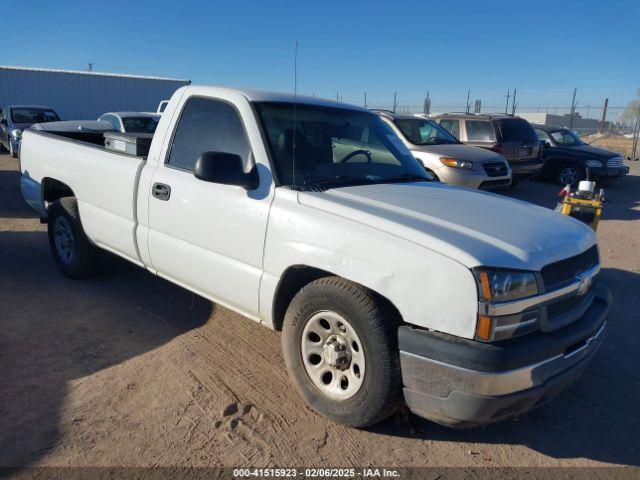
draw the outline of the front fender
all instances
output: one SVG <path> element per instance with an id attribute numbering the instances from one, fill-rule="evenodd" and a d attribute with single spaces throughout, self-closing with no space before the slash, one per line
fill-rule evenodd
<path id="1" fill-rule="evenodd" d="M 411 242 L 368 226 L 316 209 L 300 205 L 294 198 L 296 192 L 284 192 L 275 198 L 271 208 L 267 238 L 265 243 L 264 272 L 260 295 L 260 311 L 265 323 L 272 324 L 272 306 L 279 279 L 288 268 L 295 265 L 304 265 L 326 271 L 361 284 L 387 298 L 401 314 L 404 322 L 466 338 L 473 338 L 477 313 L 477 289 L 472 273 L 461 263 Z"/>

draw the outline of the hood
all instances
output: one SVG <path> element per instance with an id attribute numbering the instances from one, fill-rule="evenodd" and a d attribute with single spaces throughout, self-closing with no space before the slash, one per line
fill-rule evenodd
<path id="1" fill-rule="evenodd" d="M 430 145 L 418 146 L 412 145 L 410 149 L 414 154 L 423 152 L 437 155 L 453 157 L 457 159 L 462 160 L 479 163 L 479 162 L 500 160 L 505 162 L 504 158 L 494 152 L 481 148 L 463 144 L 444 144 L 442 145 Z"/>
<path id="2" fill-rule="evenodd" d="M 582 156 L 586 158 L 609 158 L 621 156 L 620 154 L 612 151 L 600 148 L 590 145 L 580 145 L 576 146 L 562 146 L 554 147 L 553 150 L 563 150 L 572 153 L 573 155 L 577 155 Z"/>
<path id="3" fill-rule="evenodd" d="M 322 192 L 300 192 L 298 198 L 300 203 L 391 234 L 447 256 L 471 268 L 479 265 L 530 270 L 540 270 L 544 265 L 579 254 L 595 243 L 595 235 L 589 227 L 574 219 L 535 205 L 489 193 L 437 183 L 415 183 L 370 185 L 338 188 Z"/>

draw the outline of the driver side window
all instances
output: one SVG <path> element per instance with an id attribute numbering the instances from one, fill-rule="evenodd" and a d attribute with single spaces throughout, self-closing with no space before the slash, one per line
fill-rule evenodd
<path id="1" fill-rule="evenodd" d="M 169 156 L 166 162 L 168 166 L 188 171 L 194 170 L 196 160 L 205 152 L 220 152 L 237 154 L 242 158 L 245 166 L 250 162 L 250 145 L 241 119 L 235 108 L 230 104 L 224 101 L 198 97 L 192 97 L 186 103 L 181 114 L 172 142 Z"/>

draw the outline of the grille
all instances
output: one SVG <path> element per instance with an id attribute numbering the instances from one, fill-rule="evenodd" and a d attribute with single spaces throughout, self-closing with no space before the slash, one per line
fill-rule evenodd
<path id="1" fill-rule="evenodd" d="M 583 272 L 598 264 L 599 260 L 597 248 L 595 245 L 581 254 L 573 257 L 550 264 L 544 267 L 541 272 L 545 286 L 548 291 L 561 287 L 574 281 L 576 274 Z"/>
<path id="2" fill-rule="evenodd" d="M 508 172 L 506 164 L 503 162 L 486 162 L 482 164 L 482 165 L 486 173 L 489 177 L 494 177 L 505 176 Z"/>
<path id="3" fill-rule="evenodd" d="M 615 158 L 610 158 L 607 162 L 607 167 L 619 167 L 623 166 L 623 158 L 621 157 L 613 157 Z"/>
<path id="4" fill-rule="evenodd" d="M 584 306 L 592 301 L 596 286 L 596 282 L 595 280 L 587 293 L 583 295 L 575 296 L 568 298 L 547 306 L 547 312 L 549 320 L 553 321 L 554 318 L 558 317 Z"/>

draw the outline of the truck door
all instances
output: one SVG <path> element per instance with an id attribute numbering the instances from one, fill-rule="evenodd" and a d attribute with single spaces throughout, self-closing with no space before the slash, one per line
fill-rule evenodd
<path id="1" fill-rule="evenodd" d="M 191 96 L 184 103 L 166 154 L 153 173 L 151 192 L 149 198 L 149 227 L 148 244 L 150 260 L 157 273 L 216 302 L 234 309 L 254 319 L 258 319 L 258 296 L 262 265 L 263 248 L 267 225 L 268 211 L 273 193 L 270 174 L 260 175 L 261 186 L 256 191 L 248 191 L 241 187 L 207 182 L 197 179 L 193 173 L 196 160 L 202 153 L 210 151 L 233 153 L 241 156 L 248 168 L 255 160 L 246 127 L 247 119 L 255 123 L 251 127 L 258 131 L 248 103 L 241 105 L 244 114 L 232 103 L 219 99 Z"/>

